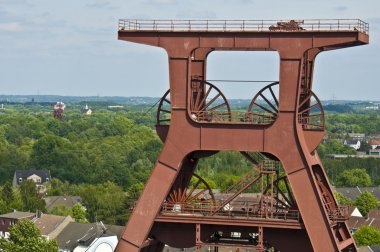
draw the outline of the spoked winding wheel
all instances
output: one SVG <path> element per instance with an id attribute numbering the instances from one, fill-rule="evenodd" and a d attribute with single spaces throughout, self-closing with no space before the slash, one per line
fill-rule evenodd
<path id="1" fill-rule="evenodd" d="M 231 110 L 226 98 L 220 90 L 212 84 L 208 82 L 201 80 L 192 80 L 191 87 L 190 109 L 191 113 L 191 118 L 198 122 L 226 122 L 231 121 Z"/>
<path id="2" fill-rule="evenodd" d="M 157 125 L 168 125 L 170 124 L 171 116 L 171 109 L 170 94 L 170 90 L 171 89 L 167 90 L 163 97 L 161 99 L 159 103 L 156 117 Z"/>
<path id="3" fill-rule="evenodd" d="M 274 82 L 266 86 L 259 91 L 254 97 L 251 102 L 246 115 L 246 122 L 249 122 L 257 124 L 271 124 L 276 120 L 279 108 L 278 95 L 278 82 Z"/>
<path id="4" fill-rule="evenodd" d="M 166 201 L 168 206 L 172 208 L 174 212 L 175 211 L 183 211 L 197 209 L 197 208 L 202 209 L 209 207 L 215 206 L 215 198 L 211 188 L 206 181 L 197 174 L 193 173 L 192 179 L 194 179 L 194 183 L 190 183 L 190 185 L 186 188 L 174 188 L 169 194 Z"/>
<path id="5" fill-rule="evenodd" d="M 300 100 L 298 108 L 298 122 L 302 125 L 303 129 L 312 130 L 318 130 L 323 131 L 325 128 L 324 111 L 321 103 L 317 96 L 309 89 L 305 89 L 300 96 Z"/>

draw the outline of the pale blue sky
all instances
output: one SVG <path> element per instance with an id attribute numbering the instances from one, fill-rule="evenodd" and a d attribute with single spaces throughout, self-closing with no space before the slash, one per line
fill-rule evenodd
<path id="1" fill-rule="evenodd" d="M 359 18 L 370 23 L 371 45 L 322 53 L 317 59 L 315 78 L 315 91 L 321 99 L 364 99 L 380 100 L 380 83 L 377 75 L 380 65 L 380 0 L 272 0 L 268 1 L 250 0 L 194 0 L 190 1 L 170 0 L 115 1 L 99 0 L 67 0 L 63 1 L 45 0 L 0 0 L 0 94 L 35 94 L 123 96 L 161 96 L 168 87 L 168 70 L 166 53 L 162 49 L 134 44 L 117 40 L 117 26 L 119 18 L 176 19 L 297 19 L 320 18 Z M 209 79 L 277 79 L 278 73 L 277 58 L 271 54 L 218 53 L 210 56 L 209 67 Z M 226 86 L 226 91 L 231 98 L 250 98 L 252 94 L 248 92 L 249 86 L 244 89 Z"/>

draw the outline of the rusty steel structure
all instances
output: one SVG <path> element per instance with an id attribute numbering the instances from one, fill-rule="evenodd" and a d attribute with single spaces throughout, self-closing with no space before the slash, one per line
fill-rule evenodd
<path id="1" fill-rule="evenodd" d="M 157 133 L 165 144 L 141 196 L 136 205 L 116 250 L 120 252 L 145 251 L 162 251 L 165 244 L 179 248 L 196 247 L 197 251 L 206 246 L 218 251 L 218 247 L 254 248 L 258 251 L 265 251 L 271 247 L 282 252 L 291 251 L 339 251 L 358 251 L 345 221 L 348 215 L 347 208 L 338 205 L 316 149 L 325 134 L 324 114 L 321 102 L 312 90 L 314 63 L 317 55 L 324 51 L 369 44 L 369 25 L 361 20 L 334 20 L 230 20 L 187 20 L 119 20 L 118 39 L 164 48 L 169 56 L 170 89 L 161 99 L 157 113 Z M 207 80 L 206 63 L 209 52 L 228 51 L 277 51 L 280 57 L 280 68 L 279 81 L 267 84 L 255 95 L 246 111 L 233 111 L 218 85 Z M 213 155 L 220 151 L 239 151 L 252 165 L 252 170 L 225 191 L 224 197 L 217 197 L 204 179 L 195 173 L 198 161 Z M 261 196 L 255 201 L 248 200 L 242 201 L 240 196 L 251 186 L 257 186 Z"/>

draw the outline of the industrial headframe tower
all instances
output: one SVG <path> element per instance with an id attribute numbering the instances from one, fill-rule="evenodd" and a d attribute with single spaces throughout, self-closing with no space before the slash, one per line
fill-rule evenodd
<path id="1" fill-rule="evenodd" d="M 119 20 L 118 39 L 164 48 L 169 57 L 170 89 L 161 99 L 157 114 L 157 132 L 164 145 L 148 181 L 135 207 L 116 250 L 118 252 L 149 251 L 162 251 L 165 244 L 179 248 L 195 247 L 198 252 L 203 247 L 210 247 L 217 252 L 219 247 L 252 248 L 262 252 L 272 248 L 280 252 L 309 251 L 327 252 L 334 251 L 357 251 L 354 241 L 345 222 L 348 217 L 347 207 L 338 205 L 316 150 L 325 134 L 324 113 L 321 103 L 312 90 L 312 83 L 315 58 L 320 52 L 367 44 L 369 40 L 369 25 L 361 20 L 295 20 L 265 21 L 246 20 L 236 21 L 200 20 L 183 21 Z M 277 51 L 280 57 L 279 81 L 266 85 L 255 96 L 246 111 L 231 111 L 228 101 L 216 84 L 206 80 L 206 57 L 213 51 Z M 253 170 L 239 180 L 225 193 L 226 197 L 217 198 L 205 180 L 194 172 L 199 159 L 211 156 L 220 151 L 238 151 L 253 164 Z M 239 195 L 255 183 L 261 190 L 259 201 L 239 202 Z"/>

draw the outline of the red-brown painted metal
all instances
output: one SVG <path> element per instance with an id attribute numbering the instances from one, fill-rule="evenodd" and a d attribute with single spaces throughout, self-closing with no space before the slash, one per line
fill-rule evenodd
<path id="1" fill-rule="evenodd" d="M 204 243 L 216 244 L 206 241 L 216 232 L 238 232 L 242 235 L 254 234 L 261 239 L 260 244 L 267 243 L 281 251 L 358 251 L 343 219 L 339 219 L 340 211 L 318 155 L 315 150 L 325 133 L 321 119 L 317 119 L 318 125 L 314 128 L 307 109 L 313 106 L 311 100 L 314 95 L 312 91 L 312 81 L 315 58 L 320 52 L 365 44 L 369 43 L 368 25 L 360 20 L 341 20 L 235 21 L 158 21 L 144 20 L 140 21 L 120 20 L 118 38 L 122 40 L 165 48 L 169 59 L 170 89 L 170 125 L 157 125 L 157 132 L 165 143 L 151 175 L 125 229 L 116 251 L 162 251 L 163 242 L 174 246 L 200 246 Z M 282 220 L 271 220 L 256 218 L 241 219 L 221 216 L 202 216 L 198 215 L 166 217 L 161 211 L 164 203 L 173 188 L 183 184 L 182 190 L 190 183 L 190 179 L 184 179 L 187 173 L 193 174 L 198 157 L 211 155 L 217 151 L 231 151 L 267 153 L 281 161 L 295 201 L 302 219 L 296 224 Z M 207 88 L 198 87 L 196 91 L 192 89 L 194 81 L 201 82 L 206 80 L 206 65 L 207 55 L 214 50 L 237 50 L 278 51 L 280 58 L 280 70 L 278 104 L 275 108 L 277 112 L 270 123 L 261 124 L 247 121 L 235 122 L 228 120 L 198 120 L 194 115 L 194 99 L 202 99 L 206 94 Z"/>

